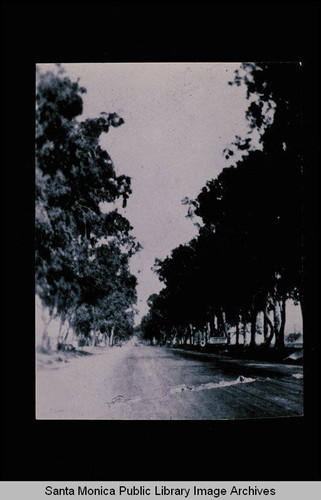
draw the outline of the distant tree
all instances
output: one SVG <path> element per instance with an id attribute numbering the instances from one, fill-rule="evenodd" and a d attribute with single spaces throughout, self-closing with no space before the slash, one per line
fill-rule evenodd
<path id="1" fill-rule="evenodd" d="M 151 342 L 154 340 L 160 343 L 164 341 L 168 336 L 168 330 L 170 326 L 170 322 L 168 319 L 168 312 L 166 309 L 164 294 L 161 291 L 160 294 L 153 294 L 149 297 L 147 302 L 149 306 L 150 310 L 142 319 L 140 326 L 141 334 L 143 339 Z"/>

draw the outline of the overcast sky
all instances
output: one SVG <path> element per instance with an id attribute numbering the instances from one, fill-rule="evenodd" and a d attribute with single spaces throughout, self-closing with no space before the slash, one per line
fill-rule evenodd
<path id="1" fill-rule="evenodd" d="M 92 63 L 88 64 L 62 64 L 71 79 L 80 78 L 80 82 L 88 91 L 83 95 L 84 111 L 81 119 L 98 116 L 100 112 L 116 112 L 126 121 L 121 127 L 111 130 L 101 138 L 101 144 L 109 153 L 113 161 L 117 175 L 125 174 L 131 177 L 133 192 L 123 213 L 133 226 L 133 233 L 144 248 L 132 259 L 131 270 L 138 278 L 138 308 L 140 312 L 137 321 L 147 312 L 146 298 L 159 290 L 163 287 L 151 269 L 156 257 L 163 259 L 178 245 L 189 241 L 198 232 L 192 222 L 186 218 L 187 207 L 182 204 L 183 197 L 195 198 L 208 180 L 216 177 L 223 167 L 228 165 L 222 154 L 225 147 L 229 145 L 237 135 L 244 136 L 248 127 L 244 115 L 248 104 L 245 94 L 245 88 L 228 85 L 240 63 Z"/>

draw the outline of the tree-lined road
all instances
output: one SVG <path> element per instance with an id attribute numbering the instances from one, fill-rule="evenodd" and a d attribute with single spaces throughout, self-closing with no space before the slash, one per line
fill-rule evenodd
<path id="1" fill-rule="evenodd" d="M 37 419 L 63 419 L 162 420 L 192 420 L 233 419 L 296 416 L 303 415 L 303 390 L 302 367 L 252 361 L 221 360 L 213 356 L 160 347 L 137 345 L 132 341 L 120 348 L 97 349 L 97 355 L 93 354 L 76 359 L 55 369 L 39 369 L 37 373 Z"/>

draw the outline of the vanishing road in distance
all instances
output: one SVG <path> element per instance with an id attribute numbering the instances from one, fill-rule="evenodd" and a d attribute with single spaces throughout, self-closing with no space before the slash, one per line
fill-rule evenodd
<path id="1" fill-rule="evenodd" d="M 93 354 L 73 359 L 69 362 L 38 369 L 36 382 L 37 410 L 36 415 L 37 419 L 91 419 L 122 420 L 207 420 L 299 416 L 303 414 L 303 383 L 302 366 L 218 358 L 212 355 L 156 346 L 147 346 L 131 341 L 121 347 L 105 348 L 96 348 Z"/>

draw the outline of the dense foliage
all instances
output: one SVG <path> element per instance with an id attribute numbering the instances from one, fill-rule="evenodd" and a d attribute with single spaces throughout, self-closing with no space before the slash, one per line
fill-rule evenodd
<path id="1" fill-rule="evenodd" d="M 208 181 L 196 199 L 189 202 L 189 212 L 191 216 L 196 215 L 202 220 L 198 235 L 187 244 L 174 249 L 169 257 L 162 261 L 156 260 L 156 270 L 165 287 L 161 292 L 158 300 L 154 297 L 149 314 L 143 320 L 142 329 L 150 336 L 150 330 L 154 328 L 154 336 L 164 339 L 182 338 L 185 342 L 188 332 L 200 331 L 204 337 L 222 335 L 230 342 L 229 326 L 235 326 L 237 344 L 240 337 L 240 325 L 244 333 L 249 323 L 251 335 L 251 346 L 256 344 L 258 314 L 264 315 L 263 330 L 265 344 L 270 345 L 272 341 L 277 349 L 283 349 L 286 314 L 286 301 L 290 298 L 302 304 L 302 266 L 303 260 L 302 227 L 302 116 L 300 105 L 302 101 L 301 68 L 298 64 L 263 64 L 245 63 L 235 74 L 235 79 L 230 85 L 246 85 L 249 104 L 246 115 L 249 126 L 249 136 L 242 138 L 238 135 L 232 145 L 223 152 L 227 161 L 240 158 L 224 169 L 215 179 Z M 260 147 L 256 147 L 252 138 L 254 129 L 260 134 Z M 160 328 L 160 316 L 164 322 Z M 161 297 L 163 305 L 160 310 Z"/>
<path id="2" fill-rule="evenodd" d="M 36 291 L 44 306 L 48 307 L 51 315 L 56 315 L 79 335 L 86 336 L 96 332 L 113 332 L 120 337 L 128 335 L 133 329 L 133 306 L 136 301 L 136 279 L 129 271 L 129 258 L 140 248 L 132 235 L 129 221 L 120 214 L 117 208 L 107 213 L 102 212 L 102 202 L 111 203 L 122 197 L 124 206 L 131 192 L 129 176 L 117 176 L 110 155 L 98 144 L 101 133 L 107 133 L 110 127 L 118 127 L 125 122 L 115 113 L 101 113 L 98 118 L 79 120 L 83 107 L 82 95 L 86 90 L 76 82 L 72 82 L 60 68 L 57 72 L 37 72 L 36 114 L 36 221 L 35 225 L 36 247 Z"/>

